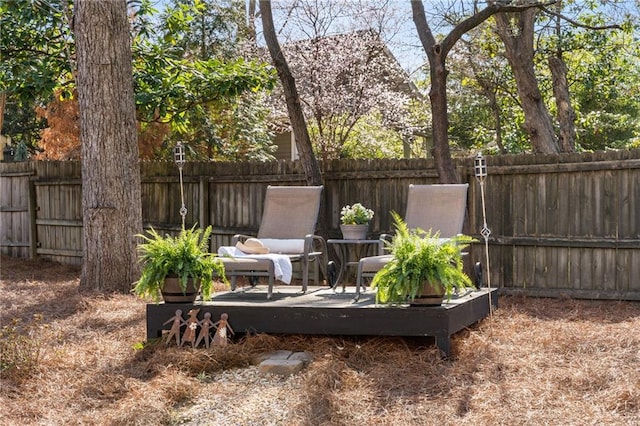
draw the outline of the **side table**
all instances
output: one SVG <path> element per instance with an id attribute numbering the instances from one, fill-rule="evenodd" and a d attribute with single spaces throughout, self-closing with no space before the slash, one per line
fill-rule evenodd
<path id="1" fill-rule="evenodd" d="M 382 252 L 384 242 L 379 239 L 366 239 L 362 240 L 350 239 L 327 239 L 327 246 L 332 247 L 337 257 L 338 269 L 336 279 L 333 285 L 334 291 L 342 280 L 342 288 L 344 293 L 346 288 L 346 279 L 349 273 L 349 267 L 357 267 L 358 263 L 361 258 L 378 254 Z M 359 294 L 359 287 L 355 290 Z"/>

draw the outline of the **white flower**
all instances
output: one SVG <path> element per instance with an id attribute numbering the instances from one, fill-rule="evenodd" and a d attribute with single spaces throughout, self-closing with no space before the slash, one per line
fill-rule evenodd
<path id="1" fill-rule="evenodd" d="M 374 215 L 374 211 L 365 207 L 361 203 L 356 203 L 351 206 L 351 205 L 344 206 L 341 211 L 341 224 L 366 224 L 370 222 Z"/>

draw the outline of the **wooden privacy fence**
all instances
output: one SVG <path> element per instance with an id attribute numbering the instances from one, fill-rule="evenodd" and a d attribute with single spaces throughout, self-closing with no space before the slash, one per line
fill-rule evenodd
<path id="1" fill-rule="evenodd" d="M 531 295 L 640 300 L 640 150 L 588 154 L 499 156 L 487 158 L 489 176 L 486 181 L 487 226 L 491 229 L 490 260 L 491 284 L 508 292 L 524 292 Z M 81 171 L 79 162 L 29 162 L 25 163 L 0 163 L 0 240 L 2 253 L 17 257 L 41 257 L 59 262 L 80 264 L 82 253 Z M 184 168 L 184 193 L 187 210 L 186 225 L 213 226 L 212 249 L 229 244 L 234 233 L 256 233 L 261 217 L 266 185 L 305 185 L 304 175 L 299 162 L 280 162 L 266 163 L 187 163 Z M 437 183 L 437 173 L 431 160 L 337 160 L 321 164 L 325 186 L 318 231 L 328 238 L 339 237 L 339 214 L 343 205 L 359 202 L 376 211 L 370 230 L 372 236 L 393 231 L 389 211 L 404 213 L 409 184 Z M 181 228 L 178 168 L 172 162 L 143 162 L 141 166 L 143 223 L 165 232 L 175 232 Z M 469 182 L 469 207 L 464 231 L 481 239 L 482 216 L 479 186 L 473 175 L 473 158 L 456 159 L 456 166 L 462 182 Z M 478 260 L 486 266 L 482 243 L 471 248 L 467 267 Z"/>

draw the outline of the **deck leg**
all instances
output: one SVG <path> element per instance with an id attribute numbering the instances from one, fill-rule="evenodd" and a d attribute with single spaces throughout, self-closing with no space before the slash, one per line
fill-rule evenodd
<path id="1" fill-rule="evenodd" d="M 148 307 L 151 305 L 147 305 L 147 311 L 146 315 L 147 319 L 147 340 L 162 338 L 163 322 L 168 318 L 161 318 L 161 314 L 158 313 L 157 310 L 153 310 Z"/>
<path id="2" fill-rule="evenodd" d="M 441 334 L 443 333 L 435 335 L 435 339 L 436 345 L 440 350 L 444 358 L 448 358 L 450 355 L 450 336 L 447 334 Z"/>

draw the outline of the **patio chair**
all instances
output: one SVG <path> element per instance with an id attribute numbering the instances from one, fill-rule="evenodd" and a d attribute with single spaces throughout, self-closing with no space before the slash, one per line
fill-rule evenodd
<path id="1" fill-rule="evenodd" d="M 441 238 L 452 237 L 462 232 L 466 210 L 468 184 L 450 184 L 416 185 L 411 184 L 409 188 L 406 213 L 404 219 L 410 229 L 419 228 L 434 233 L 439 232 Z M 391 258 L 390 254 L 381 253 L 377 256 L 366 257 L 359 260 L 356 283 L 356 302 L 359 298 L 360 290 L 365 278 L 371 278 L 387 264 Z M 386 239 L 391 237 L 383 234 L 381 238 Z M 384 244 L 381 244 L 381 250 L 384 251 Z"/>
<path id="2" fill-rule="evenodd" d="M 268 300 L 272 297 L 274 282 L 276 278 L 273 255 L 286 255 L 291 262 L 299 262 L 302 276 L 302 292 L 307 291 L 311 266 L 316 266 L 313 276 L 316 285 L 320 284 L 318 267 L 326 280 L 327 274 L 328 257 L 326 243 L 323 237 L 314 234 L 319 212 L 323 186 L 268 186 L 266 191 L 262 219 L 256 236 L 237 234 L 232 239 L 234 246 L 239 242 L 243 243 L 250 238 L 258 238 L 263 245 L 269 249 L 269 254 L 259 255 L 249 255 L 233 258 L 222 257 L 226 275 L 230 278 L 232 291 L 236 286 L 237 276 L 258 277 L 268 277 Z"/>

